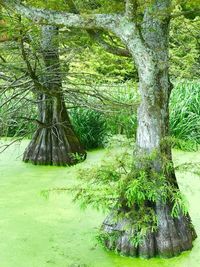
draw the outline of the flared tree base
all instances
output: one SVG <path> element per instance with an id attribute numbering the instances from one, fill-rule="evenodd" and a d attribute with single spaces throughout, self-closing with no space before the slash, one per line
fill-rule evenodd
<path id="1" fill-rule="evenodd" d="M 32 140 L 26 149 L 23 156 L 23 162 L 30 162 L 36 165 L 46 165 L 65 166 L 72 165 L 84 160 L 86 157 L 86 153 L 83 148 L 80 144 L 79 141 L 72 131 L 69 131 L 69 129 L 66 131 L 64 127 L 60 126 L 57 126 L 53 128 L 41 128 L 37 130 Z"/>
<path id="2" fill-rule="evenodd" d="M 150 231 L 146 234 L 138 245 L 135 245 L 133 241 L 134 237 L 134 226 L 129 219 L 125 218 L 116 220 L 113 212 L 104 221 L 101 229 L 104 237 L 103 240 L 105 246 L 110 250 L 115 251 L 123 255 L 134 257 L 149 258 L 160 256 L 158 257 L 168 258 L 176 256 L 183 252 L 191 249 L 193 240 L 196 238 L 196 234 L 192 224 L 189 216 L 179 216 L 178 218 L 174 218 L 171 216 L 169 207 L 166 205 L 157 205 L 155 211 L 157 216 L 158 222 L 158 229 L 154 232 L 150 232 Z"/>

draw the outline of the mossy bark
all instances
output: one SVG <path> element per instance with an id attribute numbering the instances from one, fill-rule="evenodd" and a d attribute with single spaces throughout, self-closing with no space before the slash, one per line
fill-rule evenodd
<path id="1" fill-rule="evenodd" d="M 164 175 L 166 180 L 177 190 L 179 190 L 173 166 L 171 152 L 171 148 L 170 144 L 167 140 L 169 136 L 169 100 L 172 87 L 169 80 L 168 65 L 169 61 L 168 52 L 169 18 L 166 11 L 170 8 L 170 1 L 156 1 L 151 7 L 146 9 L 142 26 L 140 29 L 135 28 L 134 35 L 131 31 L 130 23 L 124 23 L 121 28 L 116 30 L 117 35 L 124 41 L 134 57 L 138 69 L 139 77 L 139 89 L 141 97 L 141 104 L 138 110 L 138 121 L 137 138 L 136 142 L 137 148 L 136 154 L 133 158 L 138 158 L 138 162 L 134 164 L 137 168 L 143 170 L 145 167 L 142 158 L 147 155 L 151 156 L 155 152 L 156 157 L 149 161 L 149 179 L 155 179 L 150 173 L 154 172 L 158 175 Z M 153 209 L 158 221 L 157 230 L 152 231 L 148 231 L 139 244 L 133 244 L 132 239 L 137 233 L 134 223 L 134 219 L 127 214 L 131 209 L 125 206 L 119 211 L 114 209 L 108 216 L 103 223 L 101 231 L 105 234 L 104 243 L 107 248 L 118 252 L 128 256 L 149 258 L 158 256 L 163 257 L 172 257 L 192 248 L 192 243 L 196 236 L 189 214 L 184 215 L 180 209 L 180 215 L 175 218 L 171 216 L 173 203 L 169 197 L 165 202 L 158 199 L 154 202 L 150 201 L 143 203 L 146 207 Z M 115 214 L 120 213 L 119 219 Z M 160 199 L 162 199 L 162 193 L 160 193 Z M 134 202 L 132 209 L 135 209 Z M 156 15 L 161 13 L 161 16 Z"/>
<path id="2" fill-rule="evenodd" d="M 65 166 L 74 164 L 86 158 L 86 153 L 75 133 L 70 120 L 64 101 L 62 89 L 62 80 L 60 72 L 59 52 L 58 49 L 59 45 L 58 40 L 58 28 L 54 26 L 42 26 L 42 43 L 41 45 L 44 62 L 44 67 L 43 82 L 49 94 L 39 93 L 39 103 L 38 107 L 39 113 L 39 120 L 37 121 L 39 126 L 34 135 L 30 143 L 24 153 L 23 160 L 26 162 L 31 162 L 36 165 L 50 165 Z M 36 92 L 40 92 L 39 91 L 36 87 Z"/>

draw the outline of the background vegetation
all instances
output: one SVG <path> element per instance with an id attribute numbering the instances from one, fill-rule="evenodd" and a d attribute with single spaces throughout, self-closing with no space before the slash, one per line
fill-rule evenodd
<path id="1" fill-rule="evenodd" d="M 129 138 L 135 139 L 137 123 L 137 107 L 140 101 L 137 89 L 138 79 L 136 69 L 131 58 L 117 56 L 107 52 L 83 30 L 73 31 L 69 29 L 61 29 L 60 34 L 60 57 L 63 80 L 63 90 L 74 128 L 81 141 L 87 149 L 102 147 L 108 138 L 117 134 L 122 134 Z M 184 16 L 172 20 L 170 36 L 170 67 L 171 77 L 174 87 L 171 97 L 170 108 L 170 127 L 174 146 L 186 150 L 196 150 L 200 142 L 200 84 L 199 77 L 200 63 L 199 20 L 197 16 Z M 13 17 L 6 13 L 2 13 L 0 20 L 7 23 L 0 23 L 0 36 L 7 36 L 10 41 L 6 42 L 0 42 L 0 65 L 4 78 L 0 80 L 0 84 L 2 88 L 0 95 L 0 136 L 31 138 L 36 126 L 35 119 L 37 119 L 37 102 L 32 93 L 28 78 L 20 82 L 21 89 L 16 92 L 15 88 L 5 93 L 4 89 L 6 85 L 5 77 L 18 77 L 23 76 L 27 67 L 22 59 L 20 46 L 16 42 L 20 31 L 19 18 Z M 24 19 L 23 28 L 27 42 L 28 58 L 32 66 L 37 59 L 37 76 L 42 77 L 43 68 L 40 60 L 41 56 L 39 48 L 40 42 L 40 29 Z M 80 10 L 94 10 L 102 11 L 102 7 L 108 12 L 125 8 L 116 1 L 112 1 L 112 5 L 108 5 L 106 1 L 94 1 L 93 5 L 88 1 L 74 1 Z M 28 1 L 34 5 L 56 9 L 64 9 L 63 1 L 36 1 Z M 120 40 L 111 34 L 99 32 L 105 41 L 123 48 Z M 177 6 L 177 13 L 181 9 L 186 10 L 193 4 L 188 1 L 187 5 Z"/>

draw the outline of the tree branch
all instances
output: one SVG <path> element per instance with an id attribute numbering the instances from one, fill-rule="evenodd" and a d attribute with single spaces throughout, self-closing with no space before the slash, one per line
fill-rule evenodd
<path id="1" fill-rule="evenodd" d="M 64 26 L 76 28 L 89 29 L 110 29 L 114 28 L 123 17 L 122 15 L 118 14 L 96 14 L 92 15 L 85 14 L 81 15 L 55 11 L 51 10 L 47 10 L 39 8 L 27 7 L 19 3 L 19 1 L 9 0 L 1 0 L 1 2 L 4 7 L 13 9 L 19 14 L 34 21 L 39 24 L 53 24 L 59 26 Z"/>
<path id="2" fill-rule="evenodd" d="M 127 49 L 119 48 L 120 47 L 110 45 L 109 43 L 104 40 L 100 33 L 91 29 L 88 29 L 87 32 L 92 39 L 94 40 L 109 53 L 120 56 L 127 57 L 131 57 L 131 55 Z M 77 14 L 80 14 L 79 10 L 77 9 L 76 5 L 75 5 L 73 0 L 67 0 L 65 1 L 68 6 L 69 6 L 70 10 L 70 12 Z"/>
<path id="3" fill-rule="evenodd" d="M 41 128 L 45 128 L 50 126 L 46 124 L 39 120 L 34 118 L 30 118 L 25 116 L 15 116 L 17 117 L 14 116 L 15 119 L 21 119 L 27 121 L 33 122 L 37 123 L 40 127 Z"/>
<path id="4" fill-rule="evenodd" d="M 2 72 L 0 72 L 0 79 L 7 81 L 9 81 L 10 83 L 11 79 L 11 78 L 6 75 Z"/>
<path id="5" fill-rule="evenodd" d="M 126 49 L 120 48 L 119 47 L 110 45 L 109 43 L 104 40 L 100 34 L 100 33 L 97 32 L 92 30 L 87 30 L 88 33 L 92 39 L 93 39 L 100 45 L 108 52 L 115 55 L 120 56 L 127 57 L 131 57 L 131 56 L 130 52 Z"/>
<path id="6" fill-rule="evenodd" d="M 137 9 L 138 3 L 137 5 L 137 0 L 128 0 L 124 1 L 126 2 L 126 9 L 125 14 L 128 19 L 131 20 L 135 17 L 135 14 Z"/>

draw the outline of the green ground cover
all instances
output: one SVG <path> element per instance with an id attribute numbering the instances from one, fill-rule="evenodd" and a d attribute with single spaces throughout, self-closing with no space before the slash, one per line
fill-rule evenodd
<path id="1" fill-rule="evenodd" d="M 81 210 L 77 204 L 72 203 L 72 197 L 69 193 L 52 193 L 47 200 L 41 195 L 41 191 L 45 189 L 68 186 L 76 182 L 76 170 L 82 165 L 93 164 L 100 161 L 105 156 L 105 150 L 101 150 L 89 152 L 87 160 L 77 166 L 65 168 L 64 167 L 34 166 L 30 164 L 26 164 L 21 161 L 21 155 L 27 143 L 25 140 L 21 145 L 14 145 L 0 155 L 0 267 L 80 267 L 194 267 L 200 267 L 200 237 L 195 241 L 193 251 L 184 253 L 178 257 L 170 259 L 156 259 L 146 260 L 121 257 L 111 252 L 105 251 L 96 241 L 95 237 L 98 228 L 106 215 L 91 209 Z M 191 216 L 198 235 L 200 236 L 200 177 L 190 172 L 190 169 L 183 172 L 177 172 L 178 181 L 189 202 Z M 175 165 L 187 162 L 200 162 L 200 152 L 185 152 L 176 150 L 173 154 Z"/>

